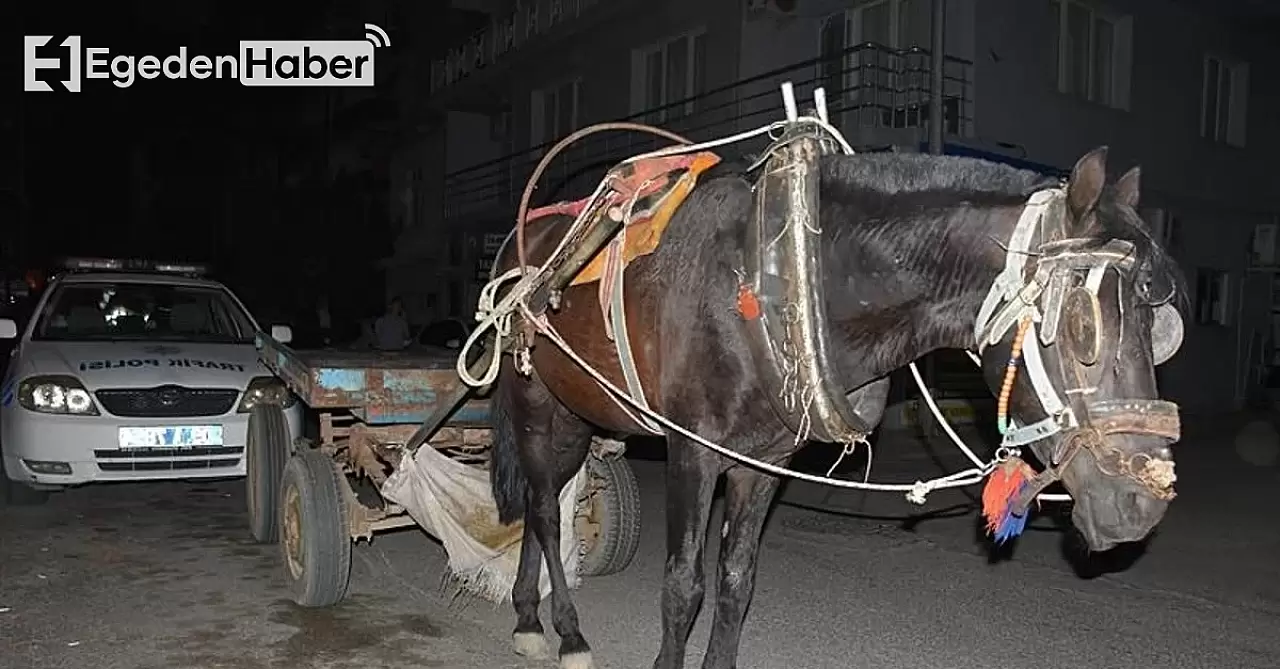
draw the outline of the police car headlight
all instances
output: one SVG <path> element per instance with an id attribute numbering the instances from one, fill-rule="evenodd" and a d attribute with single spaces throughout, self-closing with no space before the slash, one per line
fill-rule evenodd
<path id="1" fill-rule="evenodd" d="M 23 380 L 19 386 L 18 399 L 21 406 L 31 411 L 50 414 L 96 416 L 99 412 L 91 396 L 80 381 L 74 377 L 63 375 L 34 376 Z"/>
<path id="2" fill-rule="evenodd" d="M 273 376 L 259 376 L 251 380 L 243 396 L 237 411 L 241 413 L 247 413 L 255 406 L 259 404 L 266 404 L 277 405 L 284 409 L 291 408 L 297 399 L 280 380 Z"/>

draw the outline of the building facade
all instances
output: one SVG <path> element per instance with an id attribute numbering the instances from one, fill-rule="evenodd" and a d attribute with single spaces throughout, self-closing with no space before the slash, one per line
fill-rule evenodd
<path id="1" fill-rule="evenodd" d="M 423 319 L 472 313 L 485 253 L 510 229 L 525 180 L 551 143 L 589 123 L 626 118 L 654 124 L 702 141 L 776 121 L 781 111 L 777 85 L 790 79 L 803 97 L 819 84 L 826 89 L 832 115 L 852 144 L 865 150 L 925 151 L 930 127 L 932 0 L 531 0 L 484 3 L 489 26 L 452 50 L 409 93 L 420 119 L 429 113 L 436 123 L 402 146 L 393 174 L 392 203 L 405 223 L 395 255 L 387 261 L 389 280 Z M 946 0 L 943 87 L 944 151 L 999 160 L 1051 173 L 1065 173 L 1080 155 L 1098 145 L 1109 145 L 1112 178 L 1138 163 L 1143 167 L 1143 214 L 1185 269 L 1192 305 L 1183 352 L 1160 370 L 1162 389 L 1192 412 L 1237 408 L 1274 363 L 1280 301 L 1272 297 L 1277 214 L 1280 210 L 1280 174 L 1268 167 L 1268 154 L 1280 145 L 1280 93 L 1274 71 L 1280 46 L 1267 39 L 1276 19 L 1240 0 L 1211 4 L 1165 0 Z M 585 195 L 610 163 L 656 145 L 650 137 L 611 132 L 586 138 L 558 157 L 540 183 L 535 203 Z"/>

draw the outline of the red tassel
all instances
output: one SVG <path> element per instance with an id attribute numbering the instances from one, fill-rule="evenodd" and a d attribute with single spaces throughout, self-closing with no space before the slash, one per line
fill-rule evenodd
<path id="1" fill-rule="evenodd" d="M 983 491 L 983 514 L 986 519 L 987 530 L 991 533 L 998 533 L 1007 516 L 1007 511 L 1023 485 L 1034 477 L 1034 471 L 1025 462 L 1018 458 L 1010 458 L 994 470 L 989 476 Z"/>
<path id="2" fill-rule="evenodd" d="M 742 283 L 739 287 L 737 299 L 737 308 L 742 318 L 749 321 L 754 320 L 760 317 L 761 311 L 759 303 L 754 293 L 749 286 Z"/>

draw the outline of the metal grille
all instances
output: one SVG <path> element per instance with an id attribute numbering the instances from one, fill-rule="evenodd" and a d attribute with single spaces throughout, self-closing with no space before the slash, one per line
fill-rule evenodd
<path id="1" fill-rule="evenodd" d="M 176 471 L 217 469 L 236 467 L 243 456 L 244 446 L 223 446 L 217 447 L 117 449 L 99 449 L 94 452 L 98 466 L 103 472 Z"/>
<path id="2" fill-rule="evenodd" d="M 190 388 L 172 385 L 146 389 L 104 389 L 94 393 L 107 413 L 122 417 L 190 417 L 223 415 L 230 411 L 239 395 L 239 391 L 230 389 L 212 389 Z"/>

